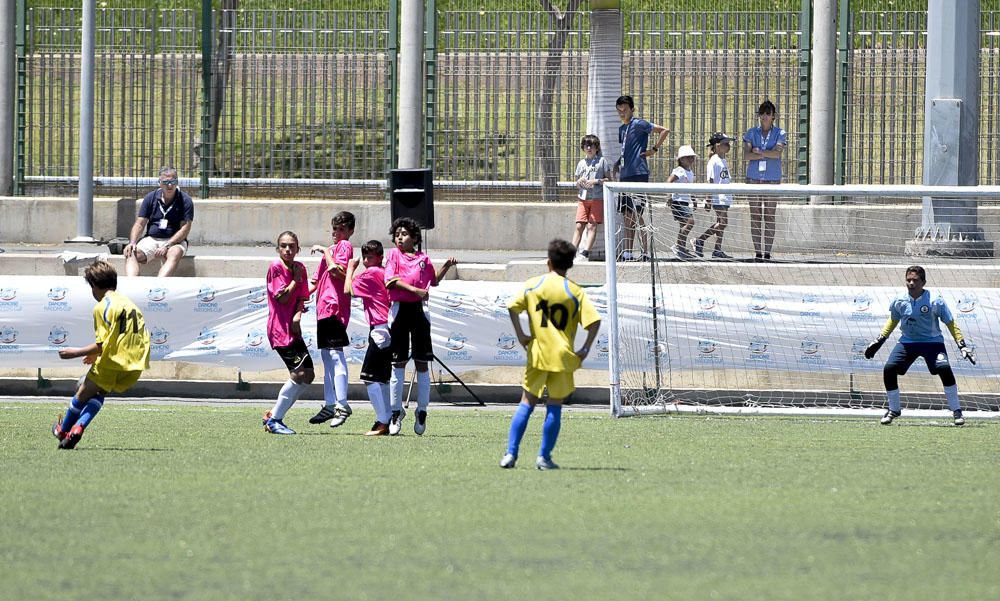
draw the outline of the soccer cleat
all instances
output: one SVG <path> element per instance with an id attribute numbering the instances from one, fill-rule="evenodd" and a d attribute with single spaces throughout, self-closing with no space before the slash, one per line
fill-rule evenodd
<path id="1" fill-rule="evenodd" d="M 265 413 L 262 417 L 262 424 L 266 430 L 267 427 L 267 423 L 270 419 L 271 421 L 272 414 L 271 410 L 269 410 L 265 412 Z"/>
<path id="2" fill-rule="evenodd" d="M 368 436 L 384 436 L 389 434 L 389 429 L 388 424 L 376 421 L 370 430 L 363 435 Z"/>
<path id="3" fill-rule="evenodd" d="M 52 427 L 52 433 L 60 442 L 66 437 L 66 433 L 62 429 L 62 422 L 65 416 L 61 415 L 54 423 Z"/>
<path id="4" fill-rule="evenodd" d="M 500 461 L 499 466 L 505 469 L 511 469 L 515 467 L 517 458 L 514 454 L 506 453 Z"/>
<path id="5" fill-rule="evenodd" d="M 401 430 L 402 422 L 406 414 L 405 409 L 393 410 L 388 427 L 388 431 L 389 435 L 394 436 L 398 435 Z"/>
<path id="6" fill-rule="evenodd" d="M 962 410 L 957 410 L 953 412 L 954 421 L 954 425 L 961 426 L 965 424 L 965 421 Z"/>
<path id="7" fill-rule="evenodd" d="M 427 411 L 418 409 L 415 414 L 414 427 L 414 431 L 416 435 L 421 435 L 425 432 L 426 426 Z"/>
<path id="8" fill-rule="evenodd" d="M 270 417 L 265 421 L 264 428 L 268 433 L 280 435 L 292 435 L 296 434 L 294 430 L 285 425 L 282 420 L 275 419 Z M 266 415 L 270 416 L 270 412 Z"/>
<path id="9" fill-rule="evenodd" d="M 81 439 L 85 429 L 79 425 L 75 425 L 65 436 L 59 443 L 59 449 L 69 450 L 73 449 Z"/>
<path id="10" fill-rule="evenodd" d="M 548 470 L 552 470 L 559 469 L 559 466 L 552 461 L 551 458 L 547 458 L 540 456 L 536 458 L 536 469 L 544 471 Z"/>
<path id="11" fill-rule="evenodd" d="M 879 422 L 883 425 L 888 425 L 892 423 L 894 419 L 898 418 L 901 414 L 899 412 L 895 412 L 891 410 L 887 410 Z"/>
<path id="12" fill-rule="evenodd" d="M 730 259 L 734 258 L 732 257 L 721 250 L 717 250 L 713 252 L 712 257 L 718 259 Z"/>
<path id="13" fill-rule="evenodd" d="M 333 419 L 331 420 L 330 427 L 333 428 L 339 427 L 345 423 L 352 413 L 352 409 L 348 406 L 344 407 L 344 406 L 337 405 L 334 411 Z"/>
<path id="14" fill-rule="evenodd" d="M 699 258 L 703 257 L 704 253 L 704 245 L 705 241 L 701 239 L 696 239 L 694 243 L 694 254 Z"/>
<path id="15" fill-rule="evenodd" d="M 320 424 L 335 417 L 335 405 L 324 405 L 320 411 L 309 419 L 309 424 Z"/>

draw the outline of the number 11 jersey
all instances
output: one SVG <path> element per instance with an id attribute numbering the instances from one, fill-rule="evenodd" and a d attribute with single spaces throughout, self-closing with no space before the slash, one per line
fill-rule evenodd
<path id="1" fill-rule="evenodd" d="M 587 296 L 579 285 L 553 272 L 531 278 L 525 283 L 523 292 L 512 300 L 508 308 L 518 313 L 527 311 L 532 339 L 528 349 L 528 366 L 539 370 L 555 372 L 570 372 L 580 368 L 580 360 L 575 351 L 575 339 L 578 326 L 586 327 L 599 320 L 599 315 Z"/>
<path id="2" fill-rule="evenodd" d="M 101 344 L 102 354 L 97 360 L 100 368 L 127 371 L 136 371 L 148 369 L 150 352 L 150 338 L 145 326 L 143 315 L 136 305 L 126 296 L 110 289 L 94 308 L 93 312 L 96 342 Z"/>

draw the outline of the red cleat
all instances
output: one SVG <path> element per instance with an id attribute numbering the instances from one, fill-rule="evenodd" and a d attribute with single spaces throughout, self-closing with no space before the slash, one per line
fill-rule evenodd
<path id="1" fill-rule="evenodd" d="M 65 436 L 61 441 L 59 445 L 59 449 L 69 450 L 73 449 L 81 439 L 85 429 L 79 425 L 74 425 L 72 429 Z"/>

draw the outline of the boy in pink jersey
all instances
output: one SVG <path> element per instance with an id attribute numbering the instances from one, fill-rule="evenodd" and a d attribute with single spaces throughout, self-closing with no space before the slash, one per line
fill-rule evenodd
<path id="1" fill-rule="evenodd" d="M 262 419 L 265 431 L 274 434 L 290 435 L 296 433 L 283 423 L 284 416 L 297 399 L 303 388 L 314 380 L 313 362 L 301 334 L 301 318 L 306 300 L 309 296 L 309 286 L 305 266 L 294 259 L 299 250 L 299 242 L 296 234 L 290 231 L 280 233 L 277 242 L 278 259 L 272 263 L 267 272 L 267 297 L 268 309 L 267 334 L 271 347 L 279 354 L 289 371 L 289 379 L 280 390 L 276 403 L 272 409 L 264 414 Z"/>
<path id="2" fill-rule="evenodd" d="M 385 269 L 385 283 L 391 303 L 389 318 L 393 367 L 390 390 L 391 400 L 389 435 L 398 435 L 405 412 L 402 405 L 402 391 L 405 379 L 405 365 L 410 358 L 414 359 L 418 389 L 417 401 L 418 405 L 413 431 L 420 436 L 425 431 L 430 392 L 430 376 L 427 365 L 433 358 L 429 314 L 426 303 L 429 287 L 437 284 L 457 261 L 451 256 L 436 273 L 426 254 L 414 250 L 421 240 L 420 227 L 414 219 L 404 217 L 394 220 L 390 230 L 395 246 L 388 254 Z"/>
<path id="3" fill-rule="evenodd" d="M 346 422 L 352 411 L 347 399 L 348 389 L 348 368 L 344 347 L 350 343 L 347 328 L 351 314 L 350 297 L 345 291 L 344 281 L 348 264 L 353 258 L 354 250 L 349 240 L 355 229 L 355 215 L 346 211 L 340 211 L 330 220 L 334 243 L 328 247 L 314 245 L 310 252 L 323 254 L 312 282 L 316 295 L 317 345 L 320 350 L 324 367 L 324 407 L 308 421 L 312 424 L 320 424 L 331 419 L 330 426 L 335 428 Z"/>
<path id="4" fill-rule="evenodd" d="M 376 421 L 366 436 L 380 436 L 388 434 L 390 415 L 389 383 L 391 371 L 390 335 L 387 323 L 390 304 L 382 263 L 384 251 L 381 242 L 372 239 L 362 247 L 361 252 L 364 267 L 359 271 L 359 259 L 352 259 L 348 266 L 344 291 L 362 299 L 370 331 L 367 348 L 362 367 L 361 378 L 366 384 L 368 395 L 376 415 Z"/>

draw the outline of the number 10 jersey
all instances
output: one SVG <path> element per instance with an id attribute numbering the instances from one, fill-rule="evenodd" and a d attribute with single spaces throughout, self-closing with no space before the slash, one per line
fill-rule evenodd
<path id="1" fill-rule="evenodd" d="M 539 370 L 555 372 L 572 372 L 580 367 L 580 359 L 575 353 L 574 343 L 578 326 L 586 327 L 599 320 L 597 311 L 579 285 L 553 272 L 532 278 L 526 282 L 522 293 L 513 299 L 508 308 L 517 313 L 527 311 L 532 339 L 528 349 L 528 366 Z"/>

